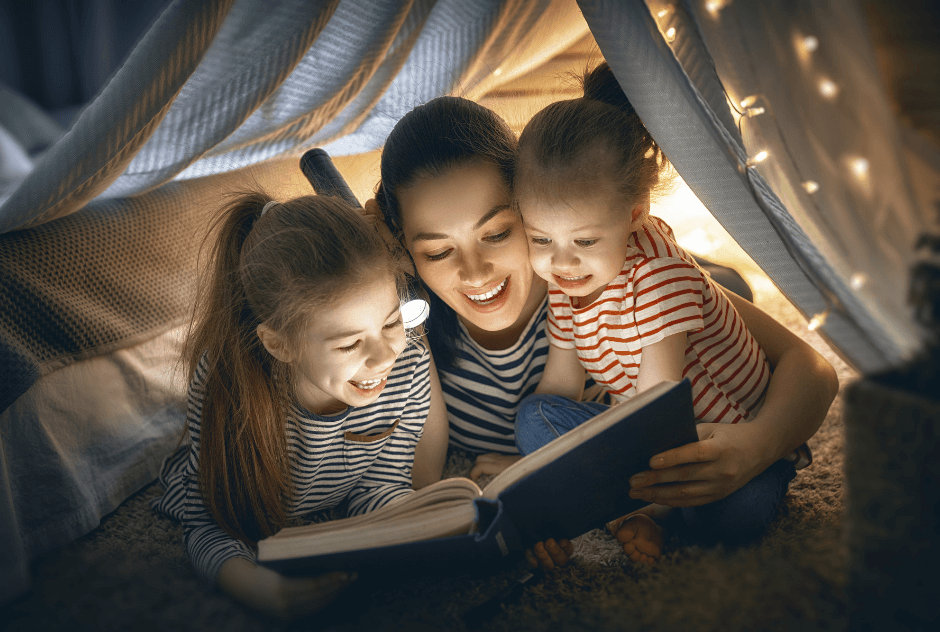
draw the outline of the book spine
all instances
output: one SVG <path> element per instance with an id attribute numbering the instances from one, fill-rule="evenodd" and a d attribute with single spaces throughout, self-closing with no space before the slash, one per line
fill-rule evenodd
<path id="1" fill-rule="evenodd" d="M 521 556 L 525 548 L 518 532 L 500 500 L 477 499 L 474 501 L 477 511 L 479 531 L 476 536 L 476 540 L 479 550 L 479 554 L 487 559 L 508 561 Z"/>

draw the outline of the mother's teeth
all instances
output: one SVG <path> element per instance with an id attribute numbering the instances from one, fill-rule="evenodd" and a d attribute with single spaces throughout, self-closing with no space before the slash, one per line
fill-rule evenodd
<path id="1" fill-rule="evenodd" d="M 498 286 L 491 290 L 485 293 L 477 295 L 467 295 L 471 300 L 480 301 L 484 301 L 493 297 L 497 295 L 505 286 L 507 282 L 507 279 L 504 279 Z"/>

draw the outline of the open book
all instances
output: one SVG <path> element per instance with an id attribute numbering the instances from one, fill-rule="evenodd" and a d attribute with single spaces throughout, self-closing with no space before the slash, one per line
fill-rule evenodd
<path id="1" fill-rule="evenodd" d="M 651 456 L 697 439 L 689 380 L 678 382 L 664 382 L 610 408 L 515 463 L 493 478 L 482 490 L 469 478 L 447 478 L 370 513 L 339 520 L 284 529 L 258 543 L 258 562 L 287 574 L 306 574 L 333 569 L 353 570 L 379 566 L 483 562 L 514 557 L 536 542 L 550 538 L 573 538 L 648 504 L 629 497 L 629 476 L 648 469 Z"/>

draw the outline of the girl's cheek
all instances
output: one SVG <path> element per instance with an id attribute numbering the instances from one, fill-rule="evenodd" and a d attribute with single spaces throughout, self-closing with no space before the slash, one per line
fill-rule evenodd
<path id="1" fill-rule="evenodd" d="M 397 357 L 402 353 L 407 345 L 407 334 L 403 329 L 399 336 L 397 336 L 395 345 L 393 348 Z"/>

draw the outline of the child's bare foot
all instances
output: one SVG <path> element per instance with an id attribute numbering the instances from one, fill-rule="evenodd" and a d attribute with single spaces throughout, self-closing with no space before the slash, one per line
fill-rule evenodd
<path id="1" fill-rule="evenodd" d="M 662 528 L 651 518 L 647 515 L 641 514 L 634 514 L 625 520 L 620 526 L 615 535 L 616 539 L 622 543 L 624 553 L 635 563 L 641 563 L 652 566 L 662 553 L 663 545 Z"/>

